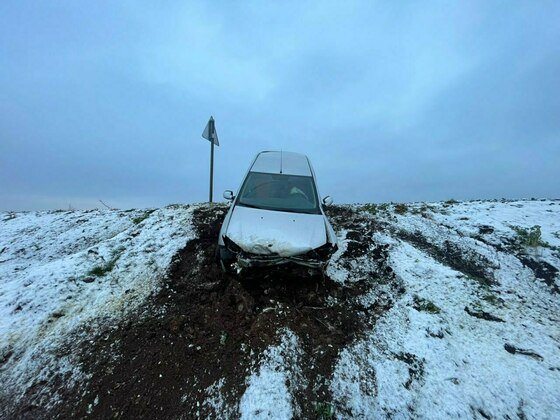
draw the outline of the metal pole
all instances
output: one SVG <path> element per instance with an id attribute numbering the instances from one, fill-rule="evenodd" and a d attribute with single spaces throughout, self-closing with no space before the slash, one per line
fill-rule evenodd
<path id="1" fill-rule="evenodd" d="M 210 176 L 209 197 L 209 202 L 212 203 L 213 201 L 213 174 L 214 152 L 214 141 L 213 137 L 214 129 L 214 124 L 212 120 L 210 123 L 209 132 L 211 139 L 210 144 L 211 142 L 210 165 Z"/>

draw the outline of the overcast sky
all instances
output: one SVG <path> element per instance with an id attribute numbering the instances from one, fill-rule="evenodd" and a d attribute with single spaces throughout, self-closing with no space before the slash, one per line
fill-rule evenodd
<path id="1" fill-rule="evenodd" d="M 334 196 L 335 202 L 374 202 L 485 198 L 560 197 L 560 1 L 373 2 L 327 1 L 260 2 L 28 1 L 1 1 L 0 7 L 0 210 L 18 210 L 98 207 L 98 198 L 117 208 L 144 207 L 208 200 L 209 143 L 200 136 L 210 115 L 214 115 L 221 144 L 216 150 L 215 199 L 220 199 L 224 189 L 236 190 L 252 158 L 259 150 L 287 150 L 307 153 L 315 167 L 321 194 Z"/>

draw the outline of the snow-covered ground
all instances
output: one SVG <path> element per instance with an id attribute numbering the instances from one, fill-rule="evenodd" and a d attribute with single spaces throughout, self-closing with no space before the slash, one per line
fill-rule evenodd
<path id="1" fill-rule="evenodd" d="M 173 256 L 193 235 L 191 224 L 192 206 L 170 206 L 162 209 L 123 211 L 112 210 L 35 212 L 25 213 L 0 213 L 0 388 L 11 395 L 20 395 L 32 386 L 48 379 L 55 370 L 68 381 L 81 380 L 82 371 L 72 358 L 72 352 L 60 350 L 80 339 L 78 329 L 87 324 L 108 323 L 115 318 L 123 317 L 142 302 L 156 289 Z M 45 396 L 45 401 L 55 402 L 57 397 Z"/>
<path id="2" fill-rule="evenodd" d="M 310 339 L 285 326 L 276 331 L 277 340 L 263 352 L 252 352 L 246 378 L 239 377 L 241 393 L 232 404 L 225 380 L 218 375 L 200 405 L 224 417 L 261 418 L 289 418 L 301 415 L 302 404 L 318 404 L 317 416 L 341 418 L 560 418 L 560 200 L 525 200 L 430 203 L 342 207 L 356 218 L 337 225 L 340 247 L 326 273 L 341 289 L 358 291 L 349 295 L 353 305 L 343 306 L 340 295 L 329 297 L 327 304 L 343 309 L 359 309 L 364 327 L 334 355 L 334 367 L 325 379 L 331 401 L 300 401 L 315 369 L 303 343 Z M 87 381 L 68 347 L 68 340 L 88 340 L 80 333 L 82 325 L 110 324 L 111 320 L 124 318 L 157 290 L 174 254 L 193 236 L 192 206 L 173 206 L 153 211 L 130 211 L 52 212 L 0 214 L 0 388 L 8 395 L 19 395 L 57 372 L 67 381 Z M 37 402 L 42 405 L 56 400 L 56 395 Z M 330 329 L 329 320 L 316 319 Z M 370 244 L 360 249 L 360 241 Z"/>
<path id="3" fill-rule="evenodd" d="M 376 242 L 390 245 L 390 265 L 404 284 L 406 292 L 399 297 L 397 302 L 378 322 L 373 330 L 341 353 L 330 386 L 336 406 L 347 415 L 369 418 L 393 416 L 431 418 L 467 417 L 483 418 L 558 418 L 560 414 L 560 305 L 558 293 L 521 262 L 519 257 L 547 263 L 560 269 L 560 201 L 520 201 L 516 202 L 494 202 L 415 204 L 398 214 L 392 206 L 375 214 L 385 227 L 375 234 Z M 534 224 L 541 227 L 544 246 L 532 247 L 514 244 L 517 234 L 512 225 L 530 229 Z M 553 282 L 558 287 L 560 280 L 557 271 Z M 361 381 L 369 381 L 371 386 L 360 386 Z M 476 277 L 477 271 L 485 274 L 485 278 Z M 490 314 L 494 319 L 485 319 L 483 314 Z"/>
<path id="4" fill-rule="evenodd" d="M 541 280 L 523 261 L 531 260 L 560 269 L 560 201 L 541 201 L 438 203 L 429 204 L 417 203 L 396 209 L 392 205 L 370 210 L 380 229 L 372 235 L 375 243 L 389 245 L 389 264 L 404 287 L 404 294 L 380 285 L 359 299 L 365 305 L 373 305 L 385 293 L 397 302 L 378 321 L 373 329 L 340 352 L 330 383 L 335 418 L 560 418 L 560 302 L 557 288 L 560 284 L 558 270 L 553 276 L 552 283 Z M 294 413 L 286 383 L 292 383 L 286 365 L 296 372 L 303 359 L 283 361 L 287 341 L 284 335 L 280 347 L 271 347 L 268 351 L 276 357 L 265 357 L 248 379 L 249 386 L 241 401 L 240 412 L 243 417 L 276 418 L 291 418 Z M 342 258 L 349 243 L 346 230 L 339 230 L 340 246 L 327 272 L 331 279 L 347 285 L 355 280 L 375 262 L 364 257 L 349 261 Z M 519 238 L 517 227 L 528 229 L 540 225 L 542 236 L 540 246 L 525 246 Z M 291 347 L 298 343 L 293 335 L 289 335 Z M 297 354 L 298 348 L 291 348 L 290 354 Z"/>

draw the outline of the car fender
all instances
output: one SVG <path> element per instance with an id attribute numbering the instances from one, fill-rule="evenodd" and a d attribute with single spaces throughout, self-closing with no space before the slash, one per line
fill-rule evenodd
<path id="1" fill-rule="evenodd" d="M 221 227 L 218 239 L 218 245 L 221 246 L 225 246 L 225 244 L 223 240 L 223 236 L 226 235 L 228 226 L 234 209 L 235 205 L 234 203 L 230 203 L 229 209 L 225 217 Z"/>
<path id="2" fill-rule="evenodd" d="M 327 237 L 327 241 L 333 245 L 334 246 L 338 246 L 338 239 L 334 230 L 327 217 L 325 215 L 324 218 Z"/>

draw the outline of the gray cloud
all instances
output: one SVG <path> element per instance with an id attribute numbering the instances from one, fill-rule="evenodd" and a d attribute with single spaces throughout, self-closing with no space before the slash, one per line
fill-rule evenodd
<path id="1" fill-rule="evenodd" d="M 147 206 L 206 200 L 209 144 L 199 137 L 209 115 L 214 114 L 222 145 L 217 150 L 216 192 L 237 186 L 253 155 L 264 148 L 306 152 L 314 162 L 323 194 L 332 194 L 337 201 L 399 201 L 506 197 L 559 196 L 560 116 L 560 27 L 555 23 L 560 9 L 556 2 L 393 4 L 318 2 L 273 5 L 261 3 L 232 4 L 176 3 L 154 6 L 137 2 L 122 5 L 75 2 L 37 5 L 21 2 L 3 5 L 0 14 L 5 25 L 0 28 L 0 210 L 96 206 L 98 197 L 119 206 Z"/>

